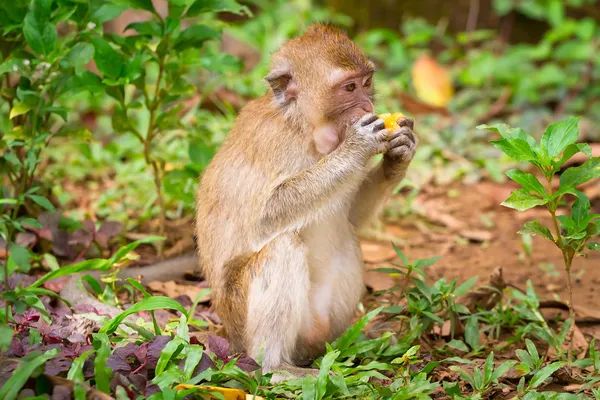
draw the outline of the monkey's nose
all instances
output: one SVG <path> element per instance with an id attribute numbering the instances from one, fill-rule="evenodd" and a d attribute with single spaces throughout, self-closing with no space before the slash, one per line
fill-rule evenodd
<path id="1" fill-rule="evenodd" d="M 366 103 L 364 103 L 361 108 L 367 113 L 373 113 L 374 111 L 374 107 L 372 103 L 370 102 Z"/>

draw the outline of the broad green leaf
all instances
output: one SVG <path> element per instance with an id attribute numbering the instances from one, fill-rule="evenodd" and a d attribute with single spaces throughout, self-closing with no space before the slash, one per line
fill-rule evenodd
<path id="1" fill-rule="evenodd" d="M 160 37 L 163 35 L 162 28 L 161 24 L 156 21 L 145 21 L 141 22 L 136 22 L 128 24 L 124 30 L 125 31 L 131 29 L 135 30 L 139 35 L 154 37 Z"/>
<path id="2" fill-rule="evenodd" d="M 483 129 L 494 132 L 498 133 L 503 138 L 519 138 L 523 140 L 528 143 L 531 148 L 536 148 L 537 144 L 534 138 L 530 135 L 526 133 L 523 129 L 519 128 L 512 128 L 506 124 L 484 125 L 479 125 L 476 129 Z"/>
<path id="3" fill-rule="evenodd" d="M 55 207 L 53 205 L 46 197 L 38 195 L 28 194 L 27 197 L 34 201 L 36 203 L 44 209 L 48 211 L 53 212 L 55 211 Z"/>
<path id="4" fill-rule="evenodd" d="M 63 267 L 57 270 L 52 271 L 46 274 L 40 278 L 35 282 L 26 288 L 36 288 L 40 286 L 44 283 L 50 280 L 64 276 L 81 272 L 90 270 L 103 269 L 107 269 L 110 265 L 107 264 L 106 260 L 102 259 L 93 259 L 89 260 L 86 260 L 82 262 Z"/>
<path id="5" fill-rule="evenodd" d="M 98 23 L 103 23 L 118 17 L 127 7 L 121 5 L 115 4 L 104 4 L 100 7 L 95 11 L 94 11 L 91 17 L 92 20 Z"/>
<path id="6" fill-rule="evenodd" d="M 0 351 L 5 352 L 8 350 L 12 341 L 13 335 L 14 333 L 11 327 L 3 324 L 4 325 L 0 325 Z"/>
<path id="7" fill-rule="evenodd" d="M 424 259 L 420 259 L 415 261 L 414 266 L 423 268 L 428 267 L 432 265 L 441 258 L 441 256 L 437 256 L 435 257 Z"/>
<path id="8" fill-rule="evenodd" d="M 480 346 L 479 329 L 478 320 L 476 316 L 472 314 L 467 321 L 465 328 L 465 341 L 472 349 L 476 349 Z"/>
<path id="9" fill-rule="evenodd" d="M 152 0 L 112 0 L 112 3 L 122 6 L 130 7 L 136 9 L 142 9 L 148 11 L 154 11 Z"/>
<path id="10" fill-rule="evenodd" d="M 332 344 L 332 348 L 341 351 L 345 350 L 357 340 L 360 335 L 361 331 L 365 328 L 369 321 L 373 319 L 384 307 L 380 307 L 366 314 L 362 317 L 351 327 L 346 330 L 346 332 L 336 339 Z"/>
<path id="11" fill-rule="evenodd" d="M 25 114 L 31 110 L 31 105 L 28 104 L 24 102 L 19 102 L 14 105 L 10 111 L 10 113 L 9 118 L 12 119 L 20 115 L 21 115 Z"/>
<path id="12" fill-rule="evenodd" d="M 107 264 L 111 267 L 132 251 L 140 245 L 143 244 L 151 243 L 164 240 L 164 237 L 155 236 L 151 236 L 131 243 L 118 249 L 108 261 L 107 259 Z"/>
<path id="13" fill-rule="evenodd" d="M 306 375 L 302 381 L 302 389 L 301 391 L 303 400 L 317 400 L 316 385 L 316 380 L 314 376 Z"/>
<path id="14" fill-rule="evenodd" d="M 179 311 L 184 315 L 188 315 L 185 309 L 179 302 L 164 296 L 154 296 L 154 297 L 143 299 L 109 321 L 106 325 L 101 328 L 99 332 L 110 334 L 114 332 L 122 321 L 128 316 L 141 311 L 149 311 L 159 309 L 173 309 Z"/>
<path id="15" fill-rule="evenodd" d="M 514 366 L 517 362 L 513 360 L 509 360 L 504 362 L 497 367 L 494 371 L 492 375 L 492 380 L 495 384 L 497 382 L 499 378 L 504 376 L 508 370 Z"/>
<path id="16" fill-rule="evenodd" d="M 208 26 L 199 24 L 195 24 L 183 31 L 181 33 L 177 39 L 175 44 L 173 50 L 180 51 L 192 48 L 200 48 L 206 40 L 217 39 L 220 37 L 219 32 Z"/>
<path id="17" fill-rule="evenodd" d="M 586 228 L 591 218 L 590 215 L 590 201 L 586 195 L 582 192 L 577 192 L 577 198 L 572 207 L 571 211 L 573 220 L 576 226 L 577 231 L 581 231 Z"/>
<path id="18" fill-rule="evenodd" d="M 552 241 L 554 241 L 551 231 L 546 227 L 542 225 L 539 221 L 535 220 L 536 221 L 530 221 L 524 224 L 524 226 L 517 232 L 521 234 L 540 235 Z"/>
<path id="19" fill-rule="evenodd" d="M 408 259 L 403 253 L 400 249 L 396 244 L 392 242 L 392 246 L 395 252 L 406 265 L 410 264 L 409 260 Z"/>
<path id="20" fill-rule="evenodd" d="M 536 160 L 536 156 L 531 146 L 524 140 L 520 138 L 503 138 L 499 140 L 490 141 L 491 144 L 503 152 L 510 157 L 517 161 L 529 161 Z"/>
<path id="21" fill-rule="evenodd" d="M 199 345 L 187 345 L 187 350 L 185 362 L 183 372 L 186 376 L 186 380 L 190 380 L 192 378 L 194 371 L 196 367 L 200 361 L 204 352 L 203 348 Z"/>
<path id="22" fill-rule="evenodd" d="M 466 345 L 463 341 L 455 339 L 454 339 L 447 343 L 447 345 L 448 347 L 462 351 L 466 353 L 470 352 L 469 351 L 468 347 Z"/>
<path id="23" fill-rule="evenodd" d="M 20 269 L 22 271 L 27 273 L 30 269 L 30 254 L 29 250 L 13 242 L 11 243 L 9 248 L 10 252 L 10 257 L 14 262 Z"/>
<path id="24" fill-rule="evenodd" d="M 79 42 L 75 44 L 69 53 L 65 58 L 64 62 L 67 67 L 73 67 L 77 68 L 81 67 L 91 61 L 94 55 L 94 47 L 92 44 L 84 42 Z"/>
<path id="25" fill-rule="evenodd" d="M 55 49 L 58 36 L 55 25 L 46 20 L 39 20 L 35 12 L 29 11 L 24 20 L 23 33 L 30 48 L 39 55 L 45 56 L 51 53 Z"/>
<path id="26" fill-rule="evenodd" d="M 567 161 L 572 157 L 579 152 L 583 153 L 589 157 L 592 157 L 592 150 L 590 146 L 586 143 L 574 143 L 576 144 L 571 144 L 565 149 L 561 158 L 559 162 L 553 162 L 555 168 L 559 168 Z"/>
<path id="27" fill-rule="evenodd" d="M 157 376 L 163 373 L 167 367 L 170 360 L 178 355 L 181 351 L 186 343 L 184 340 L 178 337 L 175 337 L 166 344 L 162 351 L 156 366 L 155 370 Z"/>
<path id="28" fill-rule="evenodd" d="M 492 381 L 492 375 L 494 371 L 494 354 L 492 350 L 488 356 L 484 364 L 483 369 L 483 382 L 487 383 Z"/>
<path id="29" fill-rule="evenodd" d="M 67 374 L 67 378 L 76 382 L 84 382 L 83 368 L 85 360 L 92 354 L 96 351 L 92 349 L 87 351 L 83 353 L 74 360 Z"/>
<path id="30" fill-rule="evenodd" d="M 532 360 L 537 362 L 539 359 L 539 354 L 535 345 L 530 339 L 525 339 L 525 343 L 528 351 L 531 356 Z"/>
<path id="31" fill-rule="evenodd" d="M 120 76 L 123 66 L 123 62 L 118 52 L 105 40 L 98 38 L 94 38 L 92 41 L 95 49 L 94 60 L 99 71 L 107 77 L 113 78 L 117 78 Z"/>
<path id="32" fill-rule="evenodd" d="M 100 332 L 93 335 L 93 345 L 96 351 L 96 356 L 94 360 L 94 377 L 97 389 L 105 393 L 110 393 L 110 382 L 112 371 L 107 365 L 107 360 L 111 353 L 109 338 L 105 333 Z"/>
<path id="33" fill-rule="evenodd" d="M 247 14 L 245 15 L 251 16 L 252 14 L 248 8 L 248 7 L 241 5 L 235 0 L 195 0 L 193 3 L 185 14 L 186 17 L 193 17 L 205 12 L 229 12 L 240 15 Z"/>
<path id="34" fill-rule="evenodd" d="M 562 152 L 570 145 L 575 143 L 578 138 L 579 131 L 578 128 L 579 117 L 571 117 L 563 121 L 550 124 L 546 130 L 541 140 L 541 145 L 543 149 L 545 149 L 549 157 L 553 158 L 557 156 Z"/>
<path id="35" fill-rule="evenodd" d="M 560 177 L 560 191 L 576 187 L 595 178 L 600 177 L 600 157 L 594 157 L 589 159 L 583 164 L 581 166 L 568 168 Z"/>
<path id="36" fill-rule="evenodd" d="M 538 387 L 546 381 L 552 374 L 565 365 L 565 362 L 555 362 L 543 368 L 534 375 L 529 384 L 529 387 L 533 389 Z"/>
<path id="37" fill-rule="evenodd" d="M 503 206 L 515 209 L 519 211 L 524 211 L 539 205 L 545 205 L 548 201 L 531 194 L 525 189 L 519 189 L 512 192 L 508 199 L 502 203 Z"/>
<path id="38" fill-rule="evenodd" d="M 587 248 L 591 250 L 598 251 L 600 252 L 600 243 L 595 242 L 591 242 L 587 244 Z"/>
<path id="39" fill-rule="evenodd" d="M 31 354 L 30 358 L 26 361 L 21 361 L 10 377 L 0 389 L 0 399 L 7 400 L 15 400 L 23 387 L 28 380 L 36 370 L 39 367 L 43 365 L 59 353 L 59 349 L 51 349 L 40 355 L 37 351 Z"/>
<path id="40" fill-rule="evenodd" d="M 188 149 L 188 154 L 191 161 L 196 164 L 203 168 L 207 166 L 214 155 L 216 150 L 214 146 L 205 144 L 204 142 L 198 141 L 190 141 Z"/>
<path id="41" fill-rule="evenodd" d="M 534 175 L 527 173 L 522 172 L 521 170 L 515 169 L 510 170 L 505 173 L 510 179 L 518 183 L 528 192 L 533 192 L 537 193 L 544 198 L 546 196 L 546 192 L 544 187 Z"/>

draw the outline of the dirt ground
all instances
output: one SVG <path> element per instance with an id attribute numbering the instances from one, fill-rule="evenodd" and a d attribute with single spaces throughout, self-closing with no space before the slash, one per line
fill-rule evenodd
<path id="1" fill-rule="evenodd" d="M 400 238 L 399 246 L 411 261 L 420 258 L 442 256 L 440 260 L 428 269 L 429 276 L 436 280 L 444 276 L 449 280 L 457 278 L 459 283 L 478 275 L 477 285 L 487 284 L 490 274 L 498 267 L 502 267 L 505 282 L 525 290 L 527 280 L 531 280 L 540 299 L 554 299 L 567 300 L 567 282 L 560 250 L 551 242 L 538 236 L 532 238 L 532 257 L 525 257 L 522 236 L 517 232 L 527 220 L 538 219 L 550 227 L 546 209 L 540 208 L 519 212 L 499 205 L 515 187 L 508 184 L 482 183 L 468 186 L 457 185 L 450 188 L 433 189 L 418 196 L 414 206 L 417 216 L 400 217 L 395 221 L 386 221 L 385 232 Z M 574 302 L 580 313 L 588 317 L 600 317 L 600 301 L 597 296 L 600 280 L 600 253 L 591 251 L 587 258 L 581 257 L 574 260 L 572 272 L 573 282 Z M 388 261 L 399 262 L 390 244 L 383 242 L 363 241 L 363 251 L 368 268 L 380 267 Z M 387 289 L 395 283 L 385 273 L 367 272 L 364 282 L 374 290 Z M 592 199 L 593 212 L 600 212 L 598 199 Z M 589 192 L 597 192 L 597 187 Z"/>

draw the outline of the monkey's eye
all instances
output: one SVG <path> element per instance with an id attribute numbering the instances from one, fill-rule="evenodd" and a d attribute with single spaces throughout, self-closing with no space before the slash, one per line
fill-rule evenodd
<path id="1" fill-rule="evenodd" d="M 366 87 L 370 87 L 372 83 L 372 78 L 368 78 L 364 83 L 365 88 Z"/>
<path id="2" fill-rule="evenodd" d="M 348 91 L 349 92 L 353 92 L 356 88 L 356 84 L 353 82 L 344 86 L 344 90 Z"/>

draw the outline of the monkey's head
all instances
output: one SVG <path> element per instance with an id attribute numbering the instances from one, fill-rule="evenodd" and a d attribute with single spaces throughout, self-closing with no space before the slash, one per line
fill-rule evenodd
<path id="1" fill-rule="evenodd" d="M 352 41 L 340 30 L 328 25 L 311 25 L 302 36 L 290 40 L 273 54 L 270 72 L 265 79 L 269 83 L 274 100 L 286 116 L 293 120 L 301 119 L 300 123 L 312 127 L 313 137 L 317 150 L 324 155 L 333 151 L 342 140 L 347 126 L 353 121 L 368 113 L 373 113 L 373 81 L 374 65 Z"/>

